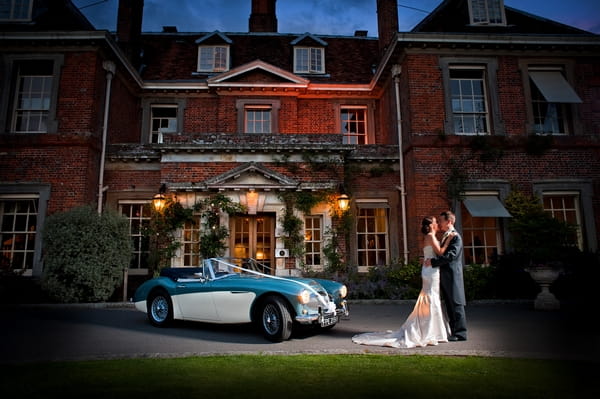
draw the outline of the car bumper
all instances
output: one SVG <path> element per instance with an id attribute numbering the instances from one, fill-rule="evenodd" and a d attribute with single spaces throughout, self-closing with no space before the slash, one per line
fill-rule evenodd
<path id="1" fill-rule="evenodd" d="M 340 306 L 336 307 L 335 312 L 325 313 L 300 315 L 296 316 L 295 320 L 301 324 L 318 324 L 323 327 L 330 325 L 336 324 L 340 319 L 341 316 L 345 317 L 349 316 L 349 310 L 347 302 L 345 300 L 341 302 Z"/>

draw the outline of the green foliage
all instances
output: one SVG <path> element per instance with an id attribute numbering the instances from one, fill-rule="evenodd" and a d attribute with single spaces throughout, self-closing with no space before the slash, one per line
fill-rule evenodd
<path id="1" fill-rule="evenodd" d="M 496 298 L 496 290 L 494 285 L 496 274 L 496 267 L 492 265 L 469 264 L 464 267 L 463 271 L 463 275 L 465 294 L 468 301 L 479 299 L 491 299 Z"/>
<path id="2" fill-rule="evenodd" d="M 367 274 L 361 273 L 354 271 L 349 273 L 341 279 L 348 287 L 349 299 L 416 299 L 421 288 L 421 265 L 418 260 L 414 260 L 405 265 L 400 262 L 392 262 L 390 265 L 380 266 L 370 268 Z"/>
<path id="3" fill-rule="evenodd" d="M 536 197 L 514 190 L 508 196 L 505 201 L 506 207 L 513 217 L 508 220 L 508 228 L 511 233 L 511 244 L 516 253 L 527 255 L 530 263 L 545 263 L 560 259 L 562 254 L 572 245 L 575 232 L 574 227 L 554 218 L 544 210 L 540 200 Z"/>
<path id="4" fill-rule="evenodd" d="M 167 197 L 165 204 L 161 210 L 156 210 L 152 204 L 145 205 L 150 213 L 150 221 L 144 228 L 144 234 L 149 240 L 149 249 L 148 262 L 150 274 L 157 275 L 162 268 L 169 266 L 171 259 L 181 244 L 175 236 L 175 232 L 182 227 L 188 221 L 192 221 L 193 209 L 185 208 L 171 197 Z"/>
<path id="5" fill-rule="evenodd" d="M 227 247 L 225 240 L 229 236 L 229 232 L 227 228 L 220 225 L 220 213 L 223 212 L 231 215 L 246 212 L 244 206 L 234 202 L 226 196 L 219 193 L 200 201 L 194 205 L 194 210 L 200 212 L 203 223 L 203 227 L 200 239 L 200 253 L 202 257 L 206 259 L 223 255 Z"/>
<path id="6" fill-rule="evenodd" d="M 93 206 L 83 206 L 49 216 L 42 232 L 44 244 L 45 264 L 41 282 L 42 287 L 52 299 L 62 302 L 95 302 L 107 300 L 122 281 L 123 270 L 129 266 L 132 252 L 132 246 L 127 219 L 112 211 L 106 209 L 100 216 Z"/>

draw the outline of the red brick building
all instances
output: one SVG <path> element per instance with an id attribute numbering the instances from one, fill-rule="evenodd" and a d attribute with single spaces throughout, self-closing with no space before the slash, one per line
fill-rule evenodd
<path id="1" fill-rule="evenodd" d="M 348 194 L 353 224 L 342 245 L 344 261 L 364 272 L 369 267 L 420 256 L 420 218 L 448 208 L 455 210 L 465 242 L 465 262 L 485 263 L 510 249 L 503 201 L 513 188 L 541 196 L 549 213 L 578 225 L 578 247 L 597 252 L 600 221 L 600 36 L 503 6 L 503 1 L 446 0 L 410 32 L 398 32 L 398 10 L 396 0 L 377 0 L 378 36 L 373 38 L 360 31 L 350 38 L 316 33 L 278 34 L 275 0 L 253 0 L 248 33 L 212 32 L 179 32 L 171 26 L 158 33 L 141 33 L 143 0 L 120 0 L 117 33 L 96 30 L 69 1 L 31 0 L 29 9 L 5 11 L 0 16 L 1 93 L 0 104 L 0 203 L 2 267 L 38 277 L 43 270 L 40 233 L 46 216 L 87 202 L 116 209 L 129 218 L 136 248 L 129 274 L 147 274 L 147 247 L 140 231 L 148 216 L 142 208 L 161 189 L 187 207 L 217 192 L 248 207 L 246 215 L 220 217 L 231 233 L 226 256 L 253 257 L 272 267 L 276 275 L 300 274 L 302 267 L 320 268 L 327 264 L 322 251 L 337 226 L 338 196 Z M 308 212 L 293 211 L 303 222 L 305 256 L 289 257 L 282 220 L 286 207 L 284 195 L 328 194 Z M 198 263 L 199 223 L 187 225 L 181 232 L 182 245 L 171 265 L 192 266 Z"/>

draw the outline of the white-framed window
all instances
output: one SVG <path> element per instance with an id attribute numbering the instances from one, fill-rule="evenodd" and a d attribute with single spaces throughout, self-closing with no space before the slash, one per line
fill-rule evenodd
<path id="1" fill-rule="evenodd" d="M 151 128 L 150 135 L 150 143 L 163 143 L 163 134 L 167 133 L 176 133 L 178 128 L 178 105 L 151 105 L 150 114 L 150 124 Z"/>
<path id="2" fill-rule="evenodd" d="M 581 103 L 581 100 L 566 79 L 564 68 L 557 66 L 529 66 L 528 70 L 530 95 L 532 118 L 532 133 L 539 134 L 564 135 L 569 134 L 572 129 L 571 104 L 577 103 Z"/>
<path id="3" fill-rule="evenodd" d="M 254 134 L 274 134 L 278 133 L 278 115 L 280 107 L 280 101 L 267 99 L 240 99 L 236 101 L 236 106 L 238 118 L 237 122 L 238 128 L 238 132 Z"/>
<path id="4" fill-rule="evenodd" d="M 490 134 L 489 123 L 489 119 L 485 81 L 485 69 L 482 67 L 454 67 L 449 70 L 450 78 L 453 130 L 455 134 L 473 135 Z"/>
<path id="5" fill-rule="evenodd" d="M 48 131 L 48 121 L 52 99 L 53 83 L 54 79 L 53 72 L 54 68 L 52 60 L 24 60 L 15 62 L 16 84 L 16 90 L 14 100 L 11 131 L 22 133 L 44 133 Z"/>
<path id="6" fill-rule="evenodd" d="M 573 191 L 558 191 L 554 192 L 550 191 L 548 192 L 544 192 L 542 196 L 542 202 L 544 210 L 550 214 L 554 218 L 560 221 L 567 223 L 575 228 L 575 235 L 571 238 L 572 244 L 583 250 L 583 236 L 580 203 L 580 197 L 579 192 Z"/>
<path id="7" fill-rule="evenodd" d="M 504 8 L 503 0 L 469 0 L 469 5 L 470 23 L 473 25 L 506 25 L 505 9 Z"/>
<path id="8" fill-rule="evenodd" d="M 0 20 L 5 21 L 30 21 L 33 1 L 31 0 L 2 0 L 0 3 Z"/>
<path id="9" fill-rule="evenodd" d="M 479 264 L 488 265 L 500 255 L 503 253 L 503 219 L 511 216 L 500 200 L 498 192 L 480 192 L 470 192 L 464 193 L 464 198 L 460 206 L 461 223 L 465 264 Z"/>
<path id="10" fill-rule="evenodd" d="M 324 48 L 320 47 L 298 47 L 300 46 L 294 48 L 294 73 L 319 74 L 325 73 L 325 65 Z"/>
<path id="11" fill-rule="evenodd" d="M 368 144 L 367 117 L 367 106 L 340 106 L 340 121 L 341 133 L 343 136 L 343 144 Z"/>
<path id="12" fill-rule="evenodd" d="M 247 105 L 244 109 L 244 120 L 245 118 L 244 129 L 244 133 L 272 133 L 272 107 L 269 105 Z"/>
<path id="13" fill-rule="evenodd" d="M 380 203 L 367 203 L 357 202 L 357 248 L 358 266 L 363 267 L 382 266 L 388 264 L 389 260 L 389 240 L 388 209 L 386 204 Z"/>
<path id="14" fill-rule="evenodd" d="M 197 72 L 224 72 L 229 70 L 229 46 L 224 46 L 199 46 L 198 51 L 198 61 Z"/>
<path id="15" fill-rule="evenodd" d="M 133 245 L 133 255 L 130 268 L 135 269 L 148 269 L 149 242 L 148 237 L 145 236 L 144 231 L 150 221 L 151 214 L 148 205 L 149 201 L 139 200 L 134 200 L 130 201 L 119 201 L 119 212 L 128 219 L 130 234 Z"/>
<path id="16" fill-rule="evenodd" d="M 502 220 L 511 216 L 500 200 L 501 193 L 497 191 L 473 191 L 463 193 L 464 197 L 460 205 L 460 225 L 462 232 L 465 264 L 479 264 L 488 265 L 504 252 L 503 234 L 506 227 Z M 505 197 L 507 191 L 506 186 L 500 190 Z"/>
<path id="17" fill-rule="evenodd" d="M 39 199 L 37 195 L 28 195 L 17 197 L 4 197 L 0 196 L 0 241 L 1 245 L 0 256 L 0 271 L 4 272 L 11 271 L 29 272 L 30 275 L 34 266 L 36 237 L 37 231 L 39 205 Z"/>
<path id="18" fill-rule="evenodd" d="M 322 216 L 316 215 L 309 215 L 304 218 L 305 250 L 305 265 L 308 267 L 317 268 L 321 267 L 322 252 L 323 224 Z"/>
<path id="19" fill-rule="evenodd" d="M 181 247 L 182 267 L 197 267 L 201 266 L 200 244 L 201 224 L 200 216 L 194 216 L 193 221 L 186 221 L 182 229 Z"/>

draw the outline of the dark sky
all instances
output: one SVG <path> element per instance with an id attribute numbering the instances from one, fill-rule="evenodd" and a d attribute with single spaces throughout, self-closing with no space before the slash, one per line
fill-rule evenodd
<path id="1" fill-rule="evenodd" d="M 356 30 L 367 30 L 369 36 L 377 36 L 376 13 L 376 0 L 277 0 L 278 32 L 283 33 L 301 33 L 308 32 L 320 34 L 345 35 L 353 35 Z M 160 32 L 163 26 L 176 26 L 180 32 L 210 32 L 216 30 L 227 32 L 247 32 L 252 0 L 145 0 L 143 27 L 144 32 Z M 505 5 L 536 15 L 592 32 L 600 34 L 600 0 L 505 0 Z M 97 29 L 115 30 L 118 0 L 72 0 L 81 10 Z M 440 4 L 442 0 L 398 0 L 400 31 L 409 31 L 431 11 Z"/>

